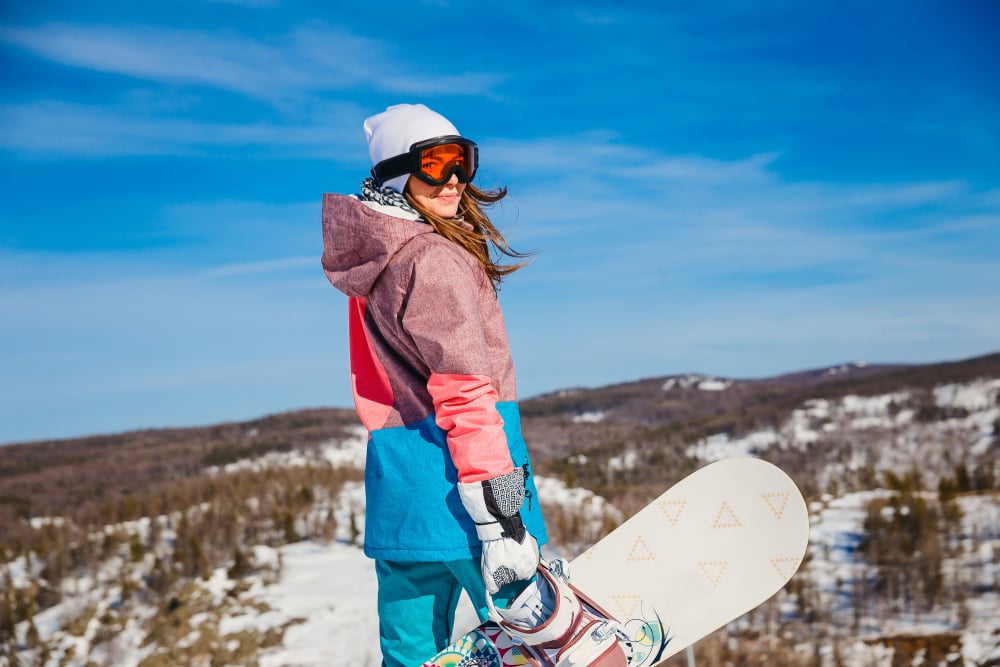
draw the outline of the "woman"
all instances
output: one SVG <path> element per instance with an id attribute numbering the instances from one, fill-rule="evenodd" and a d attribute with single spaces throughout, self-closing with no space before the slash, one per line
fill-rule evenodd
<path id="1" fill-rule="evenodd" d="M 509 600 L 535 572 L 546 534 L 520 429 L 514 371 L 496 290 L 503 278 L 524 264 L 502 265 L 492 256 L 518 258 L 482 210 L 505 197 L 506 189 L 485 193 L 471 184 L 478 166 L 478 149 L 445 118 L 422 105 L 396 105 L 364 122 L 373 167 L 360 196 L 323 195 L 324 270 L 331 283 L 348 296 L 351 372 L 356 409 L 369 434 L 365 476 L 367 505 L 365 553 L 376 560 L 381 647 L 385 666 L 419 664 L 449 643 L 458 597 L 466 589 L 482 620 L 486 618 L 486 593 Z"/>

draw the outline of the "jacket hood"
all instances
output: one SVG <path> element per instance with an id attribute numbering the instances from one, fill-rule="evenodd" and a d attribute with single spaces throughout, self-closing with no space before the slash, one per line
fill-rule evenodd
<path id="1" fill-rule="evenodd" d="M 409 241 L 420 234 L 433 233 L 433 228 L 421 220 L 410 217 L 401 209 L 361 201 L 356 197 L 328 193 L 323 196 L 322 212 L 323 248 L 322 263 L 324 271 L 331 284 L 350 297 L 367 297 L 374 284 L 393 256 Z"/>

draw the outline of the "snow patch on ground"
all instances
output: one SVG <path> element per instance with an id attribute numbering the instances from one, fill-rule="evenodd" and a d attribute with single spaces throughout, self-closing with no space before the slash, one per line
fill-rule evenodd
<path id="1" fill-rule="evenodd" d="M 628 450 L 620 456 L 614 456 L 609 458 L 607 464 L 609 470 L 614 471 L 622 471 L 635 469 L 639 462 L 639 456 L 637 452 L 633 450 Z"/>
<path id="2" fill-rule="evenodd" d="M 262 590 L 256 598 L 274 610 L 261 614 L 248 613 L 243 619 L 227 619 L 233 628 L 241 624 L 252 624 L 257 628 L 277 627 L 285 622 L 302 619 L 285 630 L 283 646 L 261 653 L 259 664 L 263 667 L 354 665 L 361 667 L 377 667 L 382 662 L 378 644 L 377 601 L 377 585 L 373 561 L 364 556 L 358 548 L 336 543 L 326 546 L 308 542 L 281 547 L 282 574 L 278 582 Z"/>
<path id="3" fill-rule="evenodd" d="M 335 502 L 334 514 L 336 522 L 336 540 L 347 543 L 362 543 L 365 527 L 366 508 L 365 487 L 363 482 L 347 481 L 343 486 Z"/>
<path id="4" fill-rule="evenodd" d="M 945 407 L 953 407 L 966 409 L 970 412 L 984 411 L 997 407 L 997 397 L 1000 390 L 1000 379 L 985 379 L 966 384 L 950 384 L 936 387 L 933 392 L 937 406 Z"/>
<path id="5" fill-rule="evenodd" d="M 666 392 L 674 388 L 685 389 L 695 388 L 702 391 L 724 391 L 733 385 L 732 381 L 696 374 L 689 374 L 679 377 L 667 379 L 662 386 L 662 390 Z"/>
<path id="6" fill-rule="evenodd" d="M 560 479 L 548 477 L 535 477 L 535 482 L 540 502 L 543 502 L 543 509 L 552 506 L 558 506 L 577 515 L 585 522 L 597 524 L 598 529 L 608 516 L 617 522 L 621 522 L 623 518 L 621 511 L 609 503 L 602 497 L 587 489 L 580 487 L 570 487 Z"/>
<path id="7" fill-rule="evenodd" d="M 361 426 L 355 426 L 348 429 L 350 435 L 344 439 L 331 441 L 321 446 L 322 457 L 335 467 L 351 467 L 363 469 L 365 464 L 366 458 L 368 435 L 367 429 Z"/>
<path id="8" fill-rule="evenodd" d="M 604 411 L 590 411 L 577 414 L 572 417 L 573 423 L 598 423 L 604 420 L 608 413 Z"/>
<path id="9" fill-rule="evenodd" d="M 776 430 L 766 429 L 737 437 L 727 433 L 712 434 L 688 448 L 687 455 L 708 462 L 738 456 L 762 455 L 770 447 L 805 449 L 824 438 L 847 434 L 871 433 L 873 437 L 881 437 L 878 433 L 891 431 L 895 433 L 895 448 L 884 448 L 878 460 L 873 462 L 870 457 L 858 458 L 846 465 L 855 467 L 869 463 L 877 463 L 879 467 L 894 467 L 900 456 L 909 457 L 911 462 L 920 462 L 924 453 L 920 450 L 929 448 L 941 451 L 940 440 L 946 437 L 962 443 L 974 457 L 986 455 L 996 439 L 995 425 L 1000 417 L 998 399 L 1000 380 L 988 379 L 968 383 L 939 386 L 933 392 L 938 407 L 963 409 L 968 415 L 949 419 L 929 425 L 915 422 L 913 409 L 906 406 L 912 398 L 910 392 L 895 392 L 873 396 L 847 395 L 838 400 L 816 399 L 806 401 Z"/>
<path id="10" fill-rule="evenodd" d="M 687 449 L 687 455 L 705 461 L 715 461 L 724 459 L 751 456 L 780 442 L 781 436 L 773 431 L 758 431 L 741 438 L 732 438 L 726 433 L 716 434 L 700 441 Z"/>
<path id="11" fill-rule="evenodd" d="M 867 362 L 861 361 L 850 364 L 845 364 L 827 369 L 826 374 L 833 376 L 840 375 L 848 373 L 857 368 L 863 368 L 867 366 Z"/>

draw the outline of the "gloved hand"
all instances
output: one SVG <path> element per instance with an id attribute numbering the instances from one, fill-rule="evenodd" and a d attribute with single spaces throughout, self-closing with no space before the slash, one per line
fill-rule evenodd
<path id="1" fill-rule="evenodd" d="M 482 571 L 488 594 L 498 593 L 502 586 L 518 580 L 529 579 L 534 575 L 539 563 L 539 551 L 537 543 L 524 526 L 519 513 L 525 494 L 524 469 L 516 468 L 511 472 L 482 482 L 458 483 L 459 493 L 464 507 L 476 524 L 477 534 L 482 543 Z"/>

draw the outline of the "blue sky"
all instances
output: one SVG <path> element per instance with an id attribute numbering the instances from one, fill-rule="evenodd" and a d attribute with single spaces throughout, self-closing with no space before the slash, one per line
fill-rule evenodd
<path id="1" fill-rule="evenodd" d="M 526 2 L 420 1 L 365 3 L 256 1 L 87 2 L 4 3 L 0 24 L 0 442 L 221 422 L 312 406 L 350 406 L 344 298 L 326 282 L 319 265 L 321 193 L 355 192 L 369 165 L 360 123 L 389 104 L 420 101 L 445 114 L 481 147 L 480 186 L 508 185 L 511 196 L 493 216 L 516 248 L 540 251 L 531 267 L 513 276 L 501 291 L 522 395 L 691 371 L 734 377 L 757 377 L 851 361 L 924 363 L 1000 351 L 1000 41 L 1000 8 L 993 2 Z"/>

